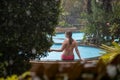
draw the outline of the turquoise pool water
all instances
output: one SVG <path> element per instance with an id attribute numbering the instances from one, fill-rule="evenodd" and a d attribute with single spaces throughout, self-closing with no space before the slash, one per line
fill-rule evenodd
<path id="1" fill-rule="evenodd" d="M 53 41 L 56 43 L 62 43 L 63 42 L 65 38 L 65 34 L 63 33 L 58 33 L 54 36 L 53 37 Z M 84 33 L 80 32 L 74 32 L 72 36 L 73 38 L 74 39 L 78 41 L 83 39 Z"/>
<path id="2" fill-rule="evenodd" d="M 101 49 L 93 47 L 83 46 L 78 46 L 78 48 L 80 52 L 81 57 L 84 58 L 92 58 L 97 57 L 102 55 L 100 53 L 103 51 Z M 61 60 L 61 56 L 62 52 L 51 52 L 47 54 L 49 55 L 48 56 L 43 58 L 40 59 L 42 60 Z M 54 44 L 51 48 L 57 49 L 61 47 L 61 44 Z M 79 59 L 76 53 L 75 52 L 74 50 L 75 59 Z"/>

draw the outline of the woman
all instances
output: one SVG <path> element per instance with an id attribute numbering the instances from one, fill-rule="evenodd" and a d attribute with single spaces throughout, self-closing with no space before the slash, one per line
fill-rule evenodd
<path id="1" fill-rule="evenodd" d="M 65 32 L 65 34 L 66 38 L 62 44 L 62 47 L 59 49 L 51 49 L 48 51 L 52 52 L 50 51 L 63 52 L 62 57 L 61 55 L 62 60 L 74 60 L 74 52 L 73 54 L 74 48 L 79 58 L 80 59 L 81 59 L 79 50 L 78 49 L 78 45 L 77 41 L 72 38 L 72 32 L 70 31 L 67 32 Z"/>

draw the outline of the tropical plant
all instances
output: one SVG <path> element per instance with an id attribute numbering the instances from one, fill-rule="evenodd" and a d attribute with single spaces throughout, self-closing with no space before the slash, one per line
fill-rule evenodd
<path id="1" fill-rule="evenodd" d="M 101 61 L 104 63 L 102 64 L 106 64 L 105 65 L 110 63 L 119 53 L 120 55 L 120 45 L 118 43 L 114 42 L 113 43 L 112 42 L 113 46 L 109 46 L 102 44 L 101 48 L 106 51 L 104 53 L 100 58 L 100 62 Z"/>

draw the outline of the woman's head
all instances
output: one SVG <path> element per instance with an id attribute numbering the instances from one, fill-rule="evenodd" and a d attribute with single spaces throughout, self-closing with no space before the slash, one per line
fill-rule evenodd
<path id="1" fill-rule="evenodd" d="M 73 40 L 72 37 L 72 32 L 70 31 L 66 31 L 68 32 L 65 32 L 66 37 L 69 39 L 69 44 L 71 45 Z"/>
<path id="2" fill-rule="evenodd" d="M 66 31 L 68 32 L 65 32 L 66 37 L 68 38 L 72 38 L 72 32 L 70 31 Z"/>

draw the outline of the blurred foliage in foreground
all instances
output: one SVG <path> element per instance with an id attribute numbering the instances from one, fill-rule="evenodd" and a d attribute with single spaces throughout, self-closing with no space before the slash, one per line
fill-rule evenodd
<path id="1" fill-rule="evenodd" d="M 105 50 L 105 52 L 100 58 L 100 60 L 104 61 L 102 62 L 106 64 L 107 64 L 111 62 L 116 56 L 120 54 L 120 44 L 118 44 L 115 42 L 111 43 L 114 45 L 110 46 L 109 46 L 102 44 L 101 48 Z"/>
<path id="2" fill-rule="evenodd" d="M 13 74 L 20 74 L 30 68 L 30 65 L 28 65 L 30 59 L 35 57 L 37 55 L 45 56 L 47 55 L 47 51 L 52 44 L 52 39 L 51 37 L 54 33 L 54 29 L 58 22 L 58 18 L 60 10 L 59 8 L 60 4 L 60 0 L 11 0 L 13 1 L 5 0 L 1 0 L 0 5 L 0 76 L 5 76 Z"/>
<path id="3" fill-rule="evenodd" d="M 114 58 L 120 54 L 120 45 L 115 42 L 111 43 L 114 45 L 110 46 L 109 46 L 102 44 L 101 48 L 105 50 L 105 53 L 100 57 L 100 61 L 101 59 L 105 65 L 106 64 L 112 63 L 111 62 Z"/>

